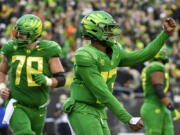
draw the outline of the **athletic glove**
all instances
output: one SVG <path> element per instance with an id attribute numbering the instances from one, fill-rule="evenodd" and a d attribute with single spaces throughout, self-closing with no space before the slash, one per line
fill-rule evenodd
<path id="1" fill-rule="evenodd" d="M 180 112 L 176 109 L 174 109 L 171 113 L 171 115 L 174 121 L 175 120 L 179 120 L 180 118 Z"/>
<path id="2" fill-rule="evenodd" d="M 49 78 L 43 74 L 33 74 L 33 78 L 36 83 L 40 85 L 52 86 L 52 79 Z"/>

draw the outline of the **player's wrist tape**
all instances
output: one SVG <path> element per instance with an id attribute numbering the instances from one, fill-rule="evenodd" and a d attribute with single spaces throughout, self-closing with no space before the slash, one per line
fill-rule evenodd
<path id="1" fill-rule="evenodd" d="M 129 124 L 136 125 L 141 118 L 139 117 L 132 117 L 129 122 Z"/>
<path id="2" fill-rule="evenodd" d="M 51 78 L 49 78 L 46 76 L 45 75 L 46 83 L 47 86 L 52 86 L 53 82 Z"/>
<path id="3" fill-rule="evenodd" d="M 170 102 L 167 106 L 167 107 L 170 111 L 174 111 L 175 108 L 173 104 L 171 103 Z"/>
<path id="4" fill-rule="evenodd" d="M 6 84 L 4 83 L 0 83 L 0 89 L 6 88 Z"/>

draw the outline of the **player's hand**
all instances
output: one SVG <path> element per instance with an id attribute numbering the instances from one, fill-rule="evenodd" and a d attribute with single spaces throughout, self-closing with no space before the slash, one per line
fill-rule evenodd
<path id="1" fill-rule="evenodd" d="M 176 109 L 174 109 L 171 113 L 172 119 L 175 120 L 179 120 L 180 118 L 180 112 Z"/>
<path id="2" fill-rule="evenodd" d="M 166 18 L 164 22 L 163 27 L 165 32 L 170 35 L 171 34 L 173 34 L 171 33 L 175 30 L 176 26 L 176 23 L 174 19 L 170 18 Z"/>
<path id="3" fill-rule="evenodd" d="M 141 129 L 144 125 L 144 124 L 143 120 L 139 117 L 134 117 L 128 122 L 130 123 L 128 123 L 131 129 L 135 131 L 137 131 Z"/>
<path id="4" fill-rule="evenodd" d="M 0 90 L 0 94 L 3 100 L 4 99 L 5 100 L 9 98 L 10 94 L 9 89 L 7 88 L 3 88 Z"/>
<path id="5" fill-rule="evenodd" d="M 45 84 L 46 85 L 47 84 L 46 80 L 46 76 L 43 74 L 33 74 L 32 77 L 33 75 L 33 80 L 38 84 L 40 85 Z"/>

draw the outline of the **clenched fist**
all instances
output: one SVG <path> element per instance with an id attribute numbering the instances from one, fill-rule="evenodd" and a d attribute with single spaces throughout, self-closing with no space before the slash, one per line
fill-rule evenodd
<path id="1" fill-rule="evenodd" d="M 134 117 L 128 122 L 130 123 L 128 123 L 131 129 L 135 131 L 137 131 L 141 129 L 144 125 L 144 124 L 143 120 L 139 117 Z"/>
<path id="2" fill-rule="evenodd" d="M 170 35 L 171 34 L 173 34 L 171 33 L 175 30 L 176 26 L 176 23 L 174 19 L 170 18 L 166 18 L 164 22 L 163 27 L 165 32 Z"/>
<path id="3" fill-rule="evenodd" d="M 4 98 L 5 100 L 9 98 L 10 94 L 9 89 L 7 88 L 3 88 L 0 90 L 0 94 L 3 100 Z"/>

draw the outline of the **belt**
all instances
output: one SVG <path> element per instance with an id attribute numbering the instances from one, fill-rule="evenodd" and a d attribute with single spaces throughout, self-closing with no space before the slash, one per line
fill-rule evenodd
<path id="1" fill-rule="evenodd" d="M 75 102 L 80 103 L 82 103 L 96 108 L 103 109 L 104 109 L 105 106 L 101 104 L 92 103 L 85 101 L 75 100 Z"/>
<path id="2" fill-rule="evenodd" d="M 40 109 L 47 107 L 50 101 L 49 99 L 47 102 L 42 105 L 38 106 L 30 104 L 28 104 L 21 102 L 17 101 L 17 104 L 19 104 L 23 106 L 31 108 Z"/>

